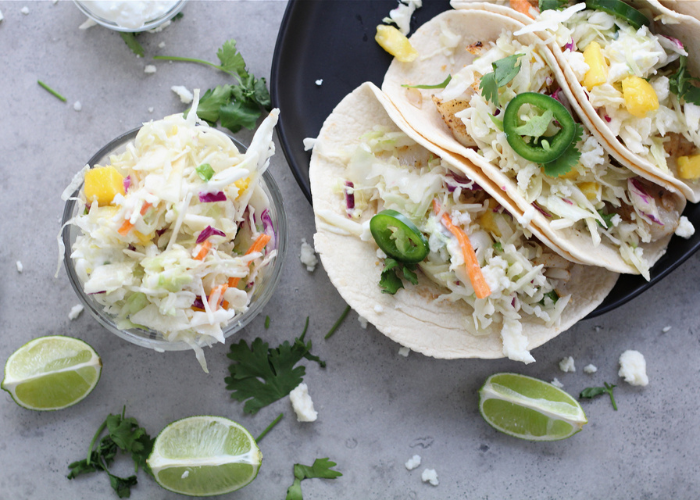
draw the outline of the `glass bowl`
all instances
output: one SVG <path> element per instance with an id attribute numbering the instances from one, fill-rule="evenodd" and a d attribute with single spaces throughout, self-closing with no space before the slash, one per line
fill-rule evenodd
<path id="1" fill-rule="evenodd" d="M 94 21 L 99 24 L 110 29 L 120 32 L 140 32 L 150 30 L 158 27 L 171 19 L 182 10 L 187 0 L 180 0 L 174 1 L 170 9 L 155 18 L 146 20 L 143 25 L 137 28 L 124 27 L 111 20 L 106 19 L 90 8 L 94 1 L 86 1 L 74 0 L 74 2 L 81 12 Z M 127 3 L 134 3 L 132 0 Z"/>
<path id="2" fill-rule="evenodd" d="M 71 285 L 87 310 L 106 329 L 129 342 L 161 352 L 193 349 L 190 345 L 182 341 L 175 342 L 164 339 L 161 333 L 150 329 L 119 329 L 112 317 L 105 312 L 102 305 L 86 294 L 75 270 L 73 261 L 70 256 L 72 245 L 81 231 L 76 225 L 65 224 L 77 214 L 78 204 L 76 199 L 82 187 L 82 183 L 66 203 L 62 220 L 62 240 L 65 247 L 63 260 Z M 263 173 L 260 185 L 270 200 L 270 215 L 273 225 L 277 254 L 273 261 L 260 271 L 264 286 L 257 287 L 245 312 L 234 317 L 229 324 L 222 328 L 225 338 L 230 337 L 243 328 L 260 313 L 273 294 L 278 284 L 287 247 L 287 223 L 280 190 L 268 170 Z M 89 160 L 88 164 L 92 169 L 96 164 L 105 165 L 109 164 L 109 155 L 122 153 L 129 142 L 134 140 L 140 128 L 136 128 L 116 138 L 103 147 Z M 197 343 L 200 347 L 212 345 L 216 340 L 199 335 Z M 226 133 L 242 153 L 246 151 L 246 147 L 230 135 Z"/>

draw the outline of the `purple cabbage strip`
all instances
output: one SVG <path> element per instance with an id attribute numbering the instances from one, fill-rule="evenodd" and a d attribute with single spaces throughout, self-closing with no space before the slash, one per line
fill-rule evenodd
<path id="1" fill-rule="evenodd" d="M 685 50 L 683 43 L 678 39 L 676 38 L 664 35 L 659 35 L 670 40 L 679 48 L 682 50 Z"/>
<path id="2" fill-rule="evenodd" d="M 573 38 L 572 38 L 570 42 L 569 42 L 564 46 L 564 50 L 568 50 L 567 49 L 573 52 L 577 51 L 576 50 L 576 45 Z"/>
<path id="3" fill-rule="evenodd" d="M 446 175 L 452 178 L 456 182 L 456 186 L 446 181 L 447 188 L 450 193 L 454 192 L 457 187 L 459 187 L 466 191 L 478 191 L 483 189 L 480 185 L 466 177 L 455 173 L 451 171 Z"/>
<path id="4" fill-rule="evenodd" d="M 547 212 L 535 203 L 533 203 L 532 206 L 539 212 L 545 216 L 545 217 L 550 218 L 553 216 Z"/>
<path id="5" fill-rule="evenodd" d="M 355 206 L 354 187 L 354 183 L 350 181 L 345 181 L 345 187 L 344 191 L 346 204 L 346 210 L 348 217 L 352 217 L 352 211 L 354 210 Z"/>
<path id="6" fill-rule="evenodd" d="M 273 222 L 271 218 L 269 209 L 265 208 L 261 214 L 261 218 L 263 226 L 263 232 L 271 237 L 270 241 L 272 248 L 276 248 L 276 235 L 274 231 L 274 227 Z"/>
<path id="7" fill-rule="evenodd" d="M 192 307 L 194 307 L 205 310 L 205 307 L 200 296 L 197 296 L 192 304 Z"/>
<path id="8" fill-rule="evenodd" d="M 564 94 L 563 96 L 563 91 L 559 88 L 553 93 L 551 97 L 560 102 L 567 110 L 573 117 L 573 114 L 571 106 L 566 96 Z"/>
<path id="9" fill-rule="evenodd" d="M 123 183 L 124 191 L 127 192 L 128 191 L 131 184 L 131 178 L 129 174 L 123 181 Z"/>
<path id="10" fill-rule="evenodd" d="M 631 177 L 628 181 L 628 188 L 630 192 L 630 200 L 633 206 L 638 209 L 641 214 L 653 222 L 662 226 L 664 225 L 661 220 L 654 199 L 648 194 L 640 181 Z"/>
<path id="11" fill-rule="evenodd" d="M 574 205 L 574 203 L 570 200 L 566 198 L 562 198 L 562 200 L 566 203 L 570 205 Z"/>
<path id="12" fill-rule="evenodd" d="M 606 121 L 606 122 L 610 123 L 612 120 L 610 116 L 606 114 L 604 117 L 604 118 Z"/>
<path id="13" fill-rule="evenodd" d="M 211 193 L 199 192 L 199 199 L 201 203 L 208 203 L 215 202 L 226 201 L 226 195 L 221 191 L 215 193 Z"/>
<path id="14" fill-rule="evenodd" d="M 203 242 L 213 235 L 222 236 L 226 236 L 224 232 L 220 230 L 214 228 L 208 225 L 204 230 L 201 231 L 196 241 L 197 245 Z"/>

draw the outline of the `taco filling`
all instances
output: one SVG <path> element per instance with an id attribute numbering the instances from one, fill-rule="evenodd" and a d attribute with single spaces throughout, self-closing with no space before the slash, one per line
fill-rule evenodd
<path id="1" fill-rule="evenodd" d="M 604 242 L 618 248 L 623 259 L 649 280 L 649 264 L 640 245 L 669 237 L 678 226 L 680 215 L 674 196 L 662 188 L 643 179 L 611 158 L 600 143 L 577 119 L 551 68 L 537 46 L 521 44 L 509 31 L 503 31 L 495 42 L 482 42 L 478 58 L 455 74 L 444 90 L 433 99 L 446 124 L 454 131 L 453 122 L 458 121 L 466 127 L 467 134 L 477 143 L 478 153 L 489 163 L 496 166 L 517 185 L 517 192 L 532 206 L 524 214 L 530 219 L 538 211 L 546 217 L 552 229 L 560 230 L 567 228 L 589 235 L 595 247 Z M 468 102 L 460 111 L 450 112 L 456 108 L 448 106 L 451 101 Z"/>

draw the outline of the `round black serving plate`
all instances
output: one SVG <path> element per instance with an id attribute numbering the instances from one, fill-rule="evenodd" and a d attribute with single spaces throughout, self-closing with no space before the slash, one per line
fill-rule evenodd
<path id="1" fill-rule="evenodd" d="M 303 139 L 317 136 L 325 119 L 345 96 L 365 81 L 371 81 L 380 87 L 392 58 L 374 40 L 377 26 L 397 4 L 397 0 L 290 0 L 281 25 L 275 49 L 271 74 L 271 94 L 273 106 L 281 109 L 280 119 L 277 129 L 283 151 L 295 178 L 307 199 L 311 201 L 308 172 L 310 152 L 304 151 Z M 631 300 L 668 275 L 700 248 L 700 230 L 688 240 L 674 236 L 666 253 L 653 268 L 649 283 L 640 276 L 623 275 L 605 300 L 588 318 L 599 316 Z M 448 0 L 424 0 L 422 8 L 417 10 L 412 21 L 412 32 L 434 16 L 450 8 Z M 695 227 L 700 228 L 700 206 L 688 204 L 685 213 Z M 321 85 L 316 85 L 316 80 L 323 80 Z"/>

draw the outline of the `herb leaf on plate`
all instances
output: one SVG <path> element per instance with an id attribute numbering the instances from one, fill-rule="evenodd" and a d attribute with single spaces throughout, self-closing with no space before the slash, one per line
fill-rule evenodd
<path id="1" fill-rule="evenodd" d="M 136 55 L 140 57 L 144 57 L 145 55 L 144 49 L 137 39 L 138 33 L 128 32 L 121 32 L 120 35 L 130 50 Z"/>
<path id="2" fill-rule="evenodd" d="M 616 412 L 618 410 L 615 399 L 613 393 L 613 389 L 617 386 L 615 385 L 604 382 L 604 387 L 590 387 L 583 390 L 580 394 L 579 398 L 586 398 L 590 399 L 604 394 L 608 394 L 610 398 L 613 408 Z"/>
<path id="3" fill-rule="evenodd" d="M 295 478 L 293 484 L 288 488 L 287 493 L 286 500 L 303 500 L 301 485 L 301 481 L 312 478 L 329 479 L 335 479 L 343 474 L 338 471 L 331 469 L 338 464 L 326 458 L 320 458 L 315 460 L 312 466 L 307 466 L 299 464 L 294 464 L 294 474 Z"/>

